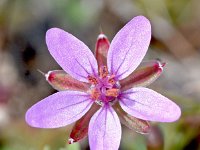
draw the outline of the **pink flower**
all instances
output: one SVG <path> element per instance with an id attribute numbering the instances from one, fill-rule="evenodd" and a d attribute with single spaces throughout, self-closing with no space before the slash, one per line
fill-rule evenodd
<path id="1" fill-rule="evenodd" d="M 138 132 L 145 133 L 145 127 L 149 127 L 147 121 L 170 122 L 176 121 L 181 116 L 181 110 L 175 103 L 158 93 L 152 90 L 140 86 L 149 84 L 158 77 L 161 73 L 164 65 L 158 61 L 154 61 L 144 64 L 137 70 L 135 70 L 141 62 L 147 51 L 150 42 L 151 34 L 151 26 L 149 20 L 142 16 L 139 16 L 134 18 L 123 27 L 116 35 L 110 44 L 106 37 L 102 33 L 98 38 L 96 49 L 96 60 L 93 54 L 85 44 L 72 35 L 58 28 L 53 28 L 47 31 L 46 36 L 46 43 L 51 54 L 57 62 L 68 74 L 66 74 L 61 71 L 51 71 L 45 76 L 52 86 L 60 91 L 46 98 L 32 106 L 26 113 L 26 121 L 31 127 L 46 128 L 55 128 L 62 127 L 77 121 L 71 134 L 70 143 L 77 141 L 89 134 L 89 142 L 91 150 L 115 150 L 119 148 L 121 136 L 121 125 L 117 113 L 123 122 L 129 120 L 132 124 L 125 123 L 131 128 L 135 125 Z"/>

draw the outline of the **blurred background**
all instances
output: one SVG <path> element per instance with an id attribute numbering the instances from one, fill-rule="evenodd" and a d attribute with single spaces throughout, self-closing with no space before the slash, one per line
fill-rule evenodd
<path id="1" fill-rule="evenodd" d="M 138 15 L 144 15 L 150 19 L 153 30 L 151 44 L 147 54 L 145 60 L 157 59 L 158 58 L 167 63 L 162 76 L 149 87 L 168 97 L 178 104 L 182 110 L 182 116 L 176 123 L 152 123 L 152 130 L 150 134 L 146 135 L 141 135 L 124 127 L 120 146 L 120 150 L 200 150 L 200 0 L 153 0 L 149 1 L 145 0 L 62 0 L 0 0 L 0 150 L 80 150 L 84 150 L 89 149 L 87 138 L 77 144 L 71 145 L 67 145 L 68 137 L 72 126 L 68 126 L 60 129 L 37 129 L 29 127 L 25 122 L 24 117 L 26 110 L 35 103 L 56 91 L 46 82 L 44 77 L 36 70 L 39 69 L 45 72 L 56 69 L 60 69 L 58 65 L 49 54 L 45 42 L 45 34 L 48 29 L 52 27 L 59 27 L 71 33 L 88 45 L 91 50 L 94 50 L 96 40 L 101 28 L 111 41 L 114 36 L 120 28 L 124 26 L 129 20 Z"/>

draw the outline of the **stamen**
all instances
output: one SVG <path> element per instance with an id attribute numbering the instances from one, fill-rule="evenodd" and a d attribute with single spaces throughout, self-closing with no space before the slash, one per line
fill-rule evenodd
<path id="1" fill-rule="evenodd" d="M 117 97 L 119 94 L 119 89 L 111 88 L 113 89 L 110 89 L 106 90 L 106 96 L 108 96 Z"/>
<path id="2" fill-rule="evenodd" d="M 96 100 L 100 97 L 100 93 L 101 94 L 99 90 L 95 89 L 92 89 L 91 92 L 91 99 Z"/>
<path id="3" fill-rule="evenodd" d="M 95 85 L 99 84 L 98 83 L 98 82 L 97 78 L 89 75 L 88 78 L 89 83 Z"/>
<path id="4" fill-rule="evenodd" d="M 110 84 L 114 85 L 116 83 L 115 78 L 114 80 L 115 75 L 111 75 L 108 81 Z"/>
<path id="5" fill-rule="evenodd" d="M 103 78 L 107 77 L 108 75 L 108 70 L 106 66 L 101 66 L 99 70 L 100 77 Z"/>

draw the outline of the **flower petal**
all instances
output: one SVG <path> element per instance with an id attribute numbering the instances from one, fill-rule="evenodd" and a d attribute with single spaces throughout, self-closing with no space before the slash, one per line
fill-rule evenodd
<path id="1" fill-rule="evenodd" d="M 116 104 L 115 107 L 114 107 L 119 117 L 121 123 L 128 127 L 130 129 L 142 134 L 146 134 L 149 133 L 151 128 L 150 127 L 150 123 L 147 121 L 140 119 L 134 117 L 125 112 L 120 106 L 119 104 Z"/>
<path id="2" fill-rule="evenodd" d="M 173 102 L 167 98 L 156 92 L 150 89 L 146 88 L 132 88 L 132 89 L 125 91 L 120 97 L 120 104 L 123 110 L 132 115 L 135 117 L 145 120 L 153 121 L 166 122 L 171 122 L 175 121 L 180 118 L 181 112 L 181 111 L 179 107 Z"/>
<path id="3" fill-rule="evenodd" d="M 161 74 L 163 70 L 165 63 L 162 63 L 158 60 L 153 60 L 151 61 L 143 62 L 137 69 L 126 78 L 120 81 L 121 89 L 123 91 L 124 91 L 133 87 L 137 87 L 142 86 L 140 87 L 147 86 L 157 79 Z"/>
<path id="4" fill-rule="evenodd" d="M 107 66 L 107 55 L 110 44 L 110 43 L 106 36 L 102 33 L 98 36 L 98 38 L 97 39 L 95 51 L 95 55 L 98 63 L 99 68 L 102 66 Z"/>
<path id="5" fill-rule="evenodd" d="M 151 27 L 150 23 L 148 19 L 142 16 L 138 16 L 134 18 L 123 27 L 116 35 L 111 43 L 110 48 L 108 52 L 107 65 L 108 63 L 108 69 L 110 73 L 116 75 L 117 79 L 120 80 L 126 77 L 132 73 L 135 70 L 142 60 L 146 53 L 150 42 L 151 34 Z"/>
<path id="6" fill-rule="evenodd" d="M 75 79 L 66 73 L 65 71 L 61 70 L 53 70 L 51 71 L 50 71 L 46 74 L 45 75 L 46 79 L 51 86 L 55 89 L 59 91 L 68 90 L 82 91 L 85 92 L 90 88 L 90 85 L 89 84 L 84 82 L 80 82 L 80 81 Z"/>
<path id="7" fill-rule="evenodd" d="M 27 112 L 26 115 L 26 121 L 29 125 L 33 127 L 44 128 L 55 128 L 65 126 L 74 122 L 82 117 L 90 108 L 92 104 L 92 101 L 86 93 L 74 91 L 62 91 L 54 94 L 46 98 L 32 106 Z"/>
<path id="8" fill-rule="evenodd" d="M 113 109 L 112 107 L 106 106 L 98 110 L 91 119 L 89 125 L 89 142 L 91 150 L 116 150 L 119 148 L 121 136 L 121 127 L 119 119 L 116 113 Z"/>
<path id="9" fill-rule="evenodd" d="M 94 103 L 93 103 L 92 107 L 90 109 L 81 119 L 76 122 L 70 134 L 69 143 L 70 144 L 75 143 L 73 142 L 77 142 L 83 139 L 84 138 L 88 135 L 88 129 L 89 123 L 91 118 L 94 114 L 100 107 Z"/>
<path id="10" fill-rule="evenodd" d="M 53 57 L 62 68 L 73 77 L 81 81 L 88 82 L 87 78 L 89 74 L 92 75 L 96 75 L 98 70 L 97 71 L 98 68 L 96 60 L 94 56 L 88 47 L 82 42 L 78 39 L 72 35 L 58 28 L 52 28 L 47 31 L 46 36 L 46 41 L 48 48 L 48 49 Z"/>

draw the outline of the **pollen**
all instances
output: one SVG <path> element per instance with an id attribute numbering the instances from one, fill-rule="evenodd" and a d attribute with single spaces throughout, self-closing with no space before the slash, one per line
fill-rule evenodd
<path id="1" fill-rule="evenodd" d="M 114 88 L 106 90 L 106 96 L 117 97 L 119 94 L 119 89 Z"/>
<path id="2" fill-rule="evenodd" d="M 96 100 L 100 97 L 101 94 L 99 90 L 95 88 L 91 90 L 91 99 Z"/>
<path id="3" fill-rule="evenodd" d="M 93 85 L 97 85 L 98 83 L 98 79 L 96 77 L 92 76 L 89 75 L 88 78 L 89 83 Z"/>
<path id="4" fill-rule="evenodd" d="M 114 78 L 116 76 L 112 75 L 111 75 L 108 81 L 109 83 L 113 85 L 117 83 L 116 82 Z"/>

